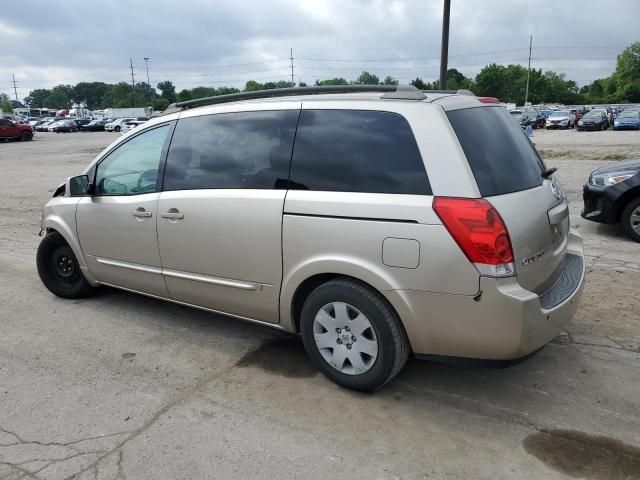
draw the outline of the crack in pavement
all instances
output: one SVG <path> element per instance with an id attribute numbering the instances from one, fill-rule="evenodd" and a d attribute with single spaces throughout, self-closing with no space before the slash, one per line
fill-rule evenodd
<path id="1" fill-rule="evenodd" d="M 133 432 L 130 430 L 124 431 L 90 437 L 83 438 L 64 443 L 62 442 L 43 442 L 35 440 L 26 440 L 22 438 L 14 432 L 1 427 L 0 428 L 0 433 L 4 433 L 13 436 L 18 441 L 10 443 L 0 443 L 0 447 L 6 447 L 20 445 L 56 446 L 61 447 L 67 447 L 79 452 L 81 451 L 73 446 L 86 441 L 105 439 L 116 436 L 127 434 Z"/>
<path id="2" fill-rule="evenodd" d="M 126 479 L 122 462 L 122 447 L 139 436 L 150 428 L 166 413 L 174 407 L 185 403 L 190 400 L 203 391 L 207 385 L 229 373 L 235 368 L 235 364 L 209 377 L 208 377 L 197 383 L 186 393 L 163 406 L 146 422 L 139 428 L 132 431 L 123 441 L 119 442 L 116 446 L 99 457 L 95 461 L 78 472 L 67 477 L 63 480 L 72 480 L 87 471 L 95 467 L 102 461 L 114 452 L 118 452 L 118 478 Z"/>

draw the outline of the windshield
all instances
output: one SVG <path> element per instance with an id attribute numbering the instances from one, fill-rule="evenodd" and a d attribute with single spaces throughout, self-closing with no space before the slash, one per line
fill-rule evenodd
<path id="1" fill-rule="evenodd" d="M 639 116 L 639 112 L 637 111 L 627 111 L 621 113 L 621 118 L 638 118 Z"/>
<path id="2" fill-rule="evenodd" d="M 601 117 L 602 113 L 598 111 L 590 111 L 584 115 L 585 118 L 590 117 Z"/>
<path id="3" fill-rule="evenodd" d="M 565 117 L 569 116 L 569 112 L 565 111 L 556 111 L 558 112 L 553 112 L 551 115 L 551 117 Z"/>

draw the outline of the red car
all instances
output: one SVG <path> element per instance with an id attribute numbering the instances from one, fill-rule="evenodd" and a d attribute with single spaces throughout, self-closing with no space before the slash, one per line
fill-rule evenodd
<path id="1" fill-rule="evenodd" d="M 13 139 L 25 141 L 32 140 L 34 134 L 34 130 L 30 125 L 26 124 L 20 124 L 7 119 L 0 119 L 0 139 Z"/>

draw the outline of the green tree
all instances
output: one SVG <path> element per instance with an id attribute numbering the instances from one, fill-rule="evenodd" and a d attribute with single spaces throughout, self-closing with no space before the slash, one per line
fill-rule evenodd
<path id="1" fill-rule="evenodd" d="M 244 91 L 254 91 L 261 90 L 263 89 L 263 85 L 253 80 L 250 80 L 246 82 Z"/>
<path id="2" fill-rule="evenodd" d="M 432 90 L 436 89 L 434 85 L 432 83 L 423 81 L 421 78 L 417 77 L 409 83 L 420 90 Z"/>
<path id="3" fill-rule="evenodd" d="M 12 106 L 9 98 L 7 94 L 3 93 L 0 93 L 0 109 L 1 111 L 9 113 L 13 111 L 13 107 Z"/>
<path id="4" fill-rule="evenodd" d="M 151 105 L 154 111 L 162 111 L 166 109 L 169 105 L 169 101 L 166 99 L 161 97 L 157 97 L 152 100 Z"/>
<path id="5" fill-rule="evenodd" d="M 380 84 L 380 80 L 377 76 L 366 71 L 363 71 L 359 77 L 353 82 L 354 84 L 369 85 L 378 85 Z"/>
<path id="6" fill-rule="evenodd" d="M 176 96 L 176 92 L 174 84 L 170 81 L 166 80 L 157 84 L 157 88 L 161 91 L 161 96 L 167 100 L 171 103 L 175 103 L 177 98 Z"/>
<path id="7" fill-rule="evenodd" d="M 125 82 L 120 82 L 116 84 L 109 85 L 102 99 L 101 104 L 101 108 L 123 108 L 134 107 L 134 91 L 132 86 Z M 141 97 L 138 101 L 142 101 Z"/>
<path id="8" fill-rule="evenodd" d="M 84 104 L 89 109 L 95 109 L 99 108 L 102 100 L 109 86 L 109 85 L 103 82 L 80 82 L 72 88 L 71 100 L 77 104 Z"/>
<path id="9" fill-rule="evenodd" d="M 347 80 L 341 77 L 335 77 L 337 78 L 321 80 L 316 80 L 315 83 L 316 86 L 321 86 L 342 85 L 348 85 L 349 83 Z"/>
<path id="10" fill-rule="evenodd" d="M 392 76 L 388 76 L 384 79 L 383 84 L 386 85 L 398 85 L 399 81 L 398 80 L 391 77 Z"/>
<path id="11" fill-rule="evenodd" d="M 24 100 L 27 105 L 33 108 L 46 108 L 45 99 L 51 95 L 51 90 L 47 89 L 35 89 L 30 92 L 29 96 L 25 97 Z"/>

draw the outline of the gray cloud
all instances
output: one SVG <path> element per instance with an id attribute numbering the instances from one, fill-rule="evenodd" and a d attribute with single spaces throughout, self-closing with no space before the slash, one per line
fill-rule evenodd
<path id="1" fill-rule="evenodd" d="M 0 92 L 12 93 L 11 75 L 15 73 L 21 98 L 32 89 L 82 81 L 130 81 L 129 57 L 133 57 L 137 81 L 146 79 L 143 57 L 150 57 L 151 84 L 170 79 L 181 89 L 199 85 L 220 86 L 225 85 L 242 86 L 248 78 L 262 81 L 290 79 L 289 48 L 294 48 L 295 81 L 313 82 L 316 78 L 343 77 L 352 79 L 365 69 L 381 76 L 390 75 L 405 82 L 418 76 L 431 81 L 438 76 L 442 0 L 263 0 L 207 1 L 130 0 L 126 2 L 101 1 L 25 0 L 4 4 L 0 16 L 1 43 L 0 54 Z M 488 62 L 526 64 L 529 34 L 534 34 L 533 67 L 561 71 L 581 85 L 610 74 L 615 66 L 615 55 L 637 38 L 637 21 L 640 16 L 640 3 L 636 0 L 546 2 L 537 0 L 452 0 L 450 65 L 472 77 Z"/>

